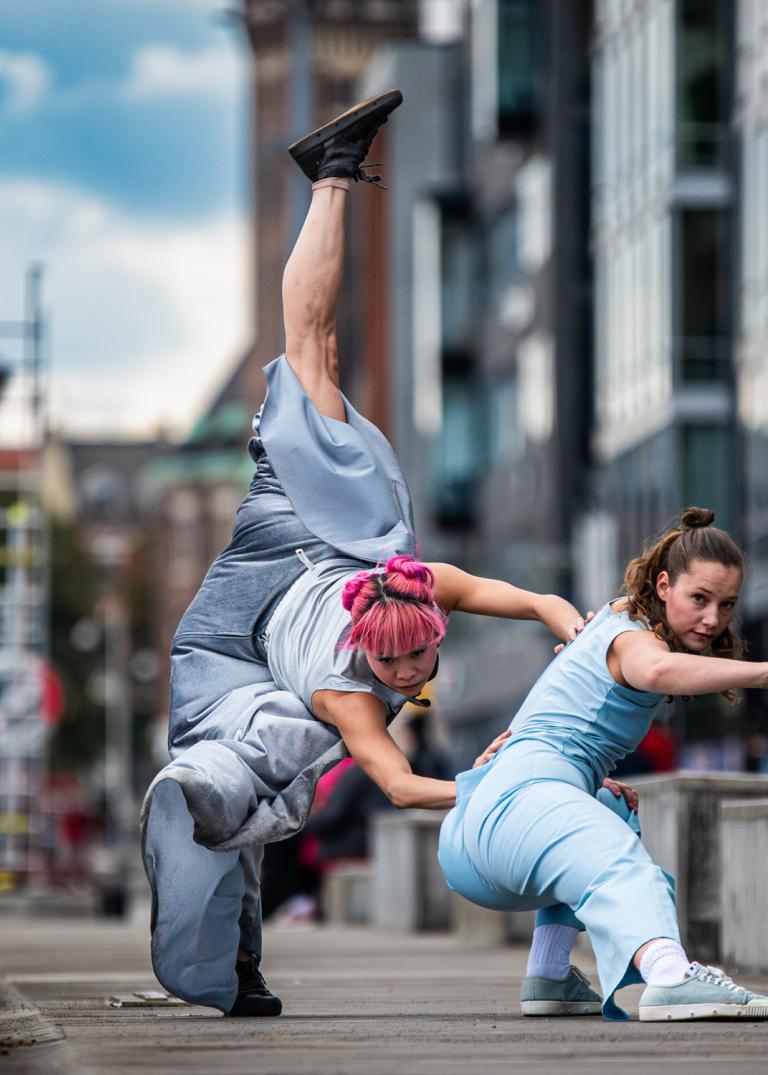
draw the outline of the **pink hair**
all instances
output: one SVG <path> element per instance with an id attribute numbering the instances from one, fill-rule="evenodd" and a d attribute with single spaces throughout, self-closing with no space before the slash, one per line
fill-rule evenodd
<path id="1" fill-rule="evenodd" d="M 404 554 L 388 559 L 384 571 L 362 571 L 347 582 L 342 593 L 342 604 L 350 613 L 353 627 L 344 645 L 351 649 L 363 649 L 375 655 L 398 656 L 440 641 L 445 634 L 446 616 L 434 602 L 434 575 L 428 566 Z"/>

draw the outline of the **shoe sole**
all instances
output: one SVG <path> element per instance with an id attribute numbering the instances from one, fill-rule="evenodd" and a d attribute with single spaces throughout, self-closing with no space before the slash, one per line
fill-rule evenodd
<path id="1" fill-rule="evenodd" d="M 228 1018 L 274 1018 L 279 1016 L 282 1012 L 282 1003 L 278 998 L 274 998 L 274 1000 L 267 1003 L 264 999 L 258 1004 L 251 1003 L 251 1010 L 237 1010 L 233 1009 L 225 1015 Z"/>
<path id="2" fill-rule="evenodd" d="M 368 116 L 382 107 L 388 107 L 387 116 L 403 102 L 402 93 L 398 90 L 390 90 L 372 97 L 361 102 L 339 115 L 329 122 L 289 146 L 288 151 L 292 157 L 297 158 L 306 154 L 319 146 L 331 136 L 338 134 L 359 120 Z"/>
<path id="3" fill-rule="evenodd" d="M 521 1011 L 524 1016 L 589 1016 L 602 1014 L 602 1004 L 595 1002 L 532 1000 L 520 1002 Z"/>
<path id="4" fill-rule="evenodd" d="M 688 1021 L 698 1019 L 768 1019 L 768 1005 L 747 1005 L 700 1003 L 687 1005 L 668 1005 L 640 1006 L 639 1011 L 639 1021 Z"/>

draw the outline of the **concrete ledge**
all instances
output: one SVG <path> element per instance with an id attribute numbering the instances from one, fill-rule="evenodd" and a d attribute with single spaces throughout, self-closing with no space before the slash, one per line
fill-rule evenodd
<path id="1" fill-rule="evenodd" d="M 371 913 L 371 892 L 373 885 L 373 869 L 371 863 L 343 863 L 335 867 L 323 878 L 321 902 L 326 921 L 330 924 L 364 924 L 370 921 Z"/>
<path id="2" fill-rule="evenodd" d="M 373 817 L 373 887 L 371 909 L 371 922 L 381 929 L 414 931 L 448 929 L 451 924 L 450 892 L 444 880 L 437 858 L 439 829 L 446 812 L 414 809 L 382 812 Z"/>
<path id="3" fill-rule="evenodd" d="M 516 913 L 497 911 L 481 907 L 468 901 L 456 893 L 450 892 L 453 930 L 460 940 L 473 946 L 492 948 L 511 943 L 529 943 L 533 932 L 535 917 L 535 911 Z"/>
<path id="4" fill-rule="evenodd" d="M 720 893 L 722 916 L 721 947 L 724 960 L 750 970 L 768 970 L 768 917 L 766 913 L 766 900 L 768 896 L 768 798 L 722 803 L 720 809 L 722 867 Z"/>
<path id="5" fill-rule="evenodd" d="M 640 793 L 640 818 L 643 842 L 654 860 L 674 876 L 676 882 L 678 916 L 683 937 L 694 959 L 710 961 L 721 959 L 721 881 L 724 871 L 721 848 L 720 810 L 722 802 L 768 798 L 768 776 L 715 772 L 678 772 L 659 776 L 641 777 L 631 780 Z"/>

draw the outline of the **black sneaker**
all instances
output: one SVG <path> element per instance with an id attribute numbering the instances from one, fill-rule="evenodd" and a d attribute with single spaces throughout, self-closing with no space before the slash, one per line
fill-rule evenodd
<path id="1" fill-rule="evenodd" d="M 239 988 L 235 1004 L 227 1014 L 231 1017 L 249 1017 L 280 1016 L 282 1009 L 282 1002 L 269 989 L 259 969 L 259 960 L 252 954 L 247 960 L 237 960 L 236 971 L 239 981 Z"/>
<path id="2" fill-rule="evenodd" d="M 386 122 L 390 113 L 402 103 L 402 93 L 398 90 L 391 90 L 360 102 L 328 123 L 289 146 L 289 152 L 312 182 L 331 177 L 347 178 L 375 183 L 380 183 L 380 176 L 367 176 L 363 171 L 363 162 L 378 130 Z"/>

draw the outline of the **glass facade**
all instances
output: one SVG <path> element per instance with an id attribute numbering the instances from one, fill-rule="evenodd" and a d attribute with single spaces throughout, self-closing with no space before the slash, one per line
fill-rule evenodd
<path id="1" fill-rule="evenodd" d="M 730 252 L 731 210 L 697 209 L 683 209 L 677 216 L 676 246 L 679 252 L 679 270 L 676 275 L 678 290 L 675 358 L 678 377 L 685 382 L 697 382 L 729 379 L 731 374 L 730 354 L 732 333 Z"/>
<path id="2" fill-rule="evenodd" d="M 728 154 L 732 80 L 731 5 L 724 0 L 650 0 L 641 6 L 605 0 L 597 5 L 593 80 L 593 210 L 596 448 L 602 470 L 603 505 L 616 514 L 622 557 L 632 555 L 641 539 L 657 531 L 688 503 L 711 505 L 724 525 L 736 525 L 734 432 L 730 395 L 733 376 L 733 235 Z"/>
<path id="3" fill-rule="evenodd" d="M 537 91 L 537 51 L 536 0 L 497 0 L 498 80 L 498 128 L 500 134 L 516 133 L 532 127 L 535 115 Z"/>
<path id="4" fill-rule="evenodd" d="M 737 384 L 739 420 L 742 432 L 744 487 L 743 519 L 747 549 L 751 562 L 749 603 L 751 616 L 764 622 L 768 620 L 768 53 L 764 45 L 768 37 L 768 6 L 761 0 L 739 0 L 737 19 L 737 73 L 736 121 L 740 139 L 740 197 L 741 221 L 737 278 L 738 286 Z"/>
<path id="5" fill-rule="evenodd" d="M 677 42 L 677 162 L 680 169 L 718 166 L 724 163 L 730 132 L 730 83 L 731 63 L 730 16 L 723 0 L 680 0 Z"/>
<path id="6" fill-rule="evenodd" d="M 443 411 L 441 431 L 435 445 L 434 516 L 439 527 L 464 529 L 472 526 L 476 522 L 478 481 L 485 461 L 485 420 L 481 404 L 483 400 L 471 366 L 446 370 L 443 380 Z"/>
<path id="7" fill-rule="evenodd" d="M 669 0 L 655 0 L 644 7 L 644 19 L 628 18 L 624 5 L 604 2 L 597 5 L 595 52 L 593 66 L 593 112 L 592 203 L 595 285 L 595 397 L 597 434 L 602 454 L 616 455 L 629 435 L 636 439 L 656 424 L 655 412 L 669 400 L 673 389 L 672 227 L 669 215 L 661 196 L 674 179 L 673 133 L 674 117 L 674 4 Z"/>

